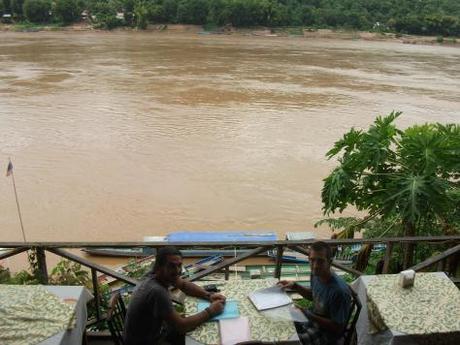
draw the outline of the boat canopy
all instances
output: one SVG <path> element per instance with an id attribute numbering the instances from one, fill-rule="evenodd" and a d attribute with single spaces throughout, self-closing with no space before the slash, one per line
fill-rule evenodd
<path id="1" fill-rule="evenodd" d="M 287 232 L 286 234 L 286 238 L 287 240 L 296 241 L 308 240 L 315 239 L 315 234 L 312 232 Z"/>
<path id="2" fill-rule="evenodd" d="M 246 232 L 242 231 L 230 232 L 210 232 L 181 231 L 171 233 L 166 236 L 168 242 L 240 242 L 257 242 L 276 241 L 277 237 L 276 233 L 272 232 Z"/>

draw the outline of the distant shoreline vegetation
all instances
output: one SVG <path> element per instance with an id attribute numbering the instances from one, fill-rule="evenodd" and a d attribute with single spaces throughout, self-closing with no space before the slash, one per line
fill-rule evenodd
<path id="1" fill-rule="evenodd" d="M 123 26 L 144 29 L 150 24 L 193 24 L 208 27 L 219 27 L 223 26 L 244 27 L 264 26 L 269 27 L 292 26 L 303 26 L 313 28 L 345 29 L 380 32 L 451 37 L 460 36 L 460 1 L 456 0 L 283 0 L 0 0 L 0 11 L 2 22 L 18 24 L 19 27 L 33 27 L 34 24 L 63 26 L 82 21 L 86 21 L 96 28 L 109 29 Z"/>

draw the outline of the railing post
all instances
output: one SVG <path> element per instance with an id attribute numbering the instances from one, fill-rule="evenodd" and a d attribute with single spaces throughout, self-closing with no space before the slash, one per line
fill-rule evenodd
<path id="1" fill-rule="evenodd" d="M 40 276 L 40 282 L 45 285 L 48 284 L 48 275 L 45 252 L 43 248 L 39 247 L 36 248 L 38 272 Z"/>
<path id="2" fill-rule="evenodd" d="M 404 221 L 403 222 L 404 230 L 407 240 L 408 241 L 404 243 L 403 248 L 403 269 L 405 270 L 412 266 L 415 255 L 416 247 L 417 242 L 412 239 L 415 235 L 415 226 L 412 222 Z"/>
<path id="3" fill-rule="evenodd" d="M 449 274 L 449 275 L 454 276 L 456 275 L 458 264 L 459 266 L 460 260 L 460 253 L 458 253 L 453 255 L 448 259 L 447 264 L 447 270 Z"/>
<path id="4" fill-rule="evenodd" d="M 96 317 L 97 321 L 100 321 L 100 298 L 98 286 L 97 271 L 93 268 L 91 268 L 92 281 L 94 294 L 96 307 Z"/>
<path id="5" fill-rule="evenodd" d="M 443 272 L 447 272 L 448 274 L 447 270 L 448 272 L 448 260 L 447 258 L 443 260 Z"/>
<path id="6" fill-rule="evenodd" d="M 443 271 L 443 261 L 441 260 L 442 261 L 438 261 L 438 263 L 436 265 L 436 271 L 441 272 Z"/>
<path id="7" fill-rule="evenodd" d="M 392 253 L 393 246 L 393 242 L 387 242 L 386 245 L 386 249 L 385 254 L 383 267 L 382 272 L 383 274 L 387 274 L 389 271 L 390 262 Z"/>
<path id="8" fill-rule="evenodd" d="M 280 245 L 281 246 L 276 246 L 277 250 L 276 261 L 276 266 L 275 270 L 274 275 L 275 278 L 279 279 L 281 275 L 282 261 L 283 261 L 282 259 L 284 248 L 284 247 Z"/>

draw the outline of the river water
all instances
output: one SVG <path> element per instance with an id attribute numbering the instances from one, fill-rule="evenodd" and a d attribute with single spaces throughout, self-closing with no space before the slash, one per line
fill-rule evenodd
<path id="1" fill-rule="evenodd" d="M 282 237 L 286 231 L 312 231 L 314 222 L 322 218 L 320 196 L 322 180 L 335 165 L 325 159 L 325 153 L 350 127 L 365 128 L 379 115 L 400 109 L 405 114 L 396 122 L 402 127 L 427 121 L 458 122 L 460 117 L 460 48 L 408 45 L 386 42 L 319 40 L 289 38 L 153 33 L 87 32 L 83 33 L 51 32 L 47 33 L 0 33 L 0 166 L 5 170 L 9 157 L 13 159 L 16 183 L 27 239 L 33 241 L 140 241 L 147 235 L 160 235 L 176 230 L 275 230 Z M 22 241 L 11 178 L 1 177 L 0 182 L 0 241 Z M 322 228 L 317 236 L 327 236 L 329 232 Z"/>

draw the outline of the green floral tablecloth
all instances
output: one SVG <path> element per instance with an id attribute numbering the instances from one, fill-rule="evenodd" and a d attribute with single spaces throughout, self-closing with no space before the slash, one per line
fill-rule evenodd
<path id="1" fill-rule="evenodd" d="M 70 304 L 62 301 L 43 287 L 39 285 L 0 285 L 0 345 L 31 345 L 39 343 L 44 340 L 57 333 L 74 327 L 75 321 L 74 315 L 75 301 L 70 301 Z"/>
<path id="2" fill-rule="evenodd" d="M 251 292 L 261 288 L 272 286 L 276 281 L 271 279 L 265 280 L 235 280 L 222 282 L 218 287 L 225 296 L 229 299 L 237 299 L 239 310 L 241 316 L 248 316 L 250 325 L 251 336 L 252 340 L 271 341 L 285 341 L 290 339 L 296 332 L 293 322 L 283 321 L 273 321 L 260 314 L 254 307 L 247 296 Z M 220 338 L 218 328 L 218 322 L 207 322 L 188 334 L 193 339 L 203 344 L 210 345 L 220 344 Z M 197 310 L 197 298 L 186 298 L 185 303 L 185 308 L 187 315 L 193 315 Z M 197 282 L 201 285 L 217 282 Z"/>
<path id="3" fill-rule="evenodd" d="M 389 329 L 412 335 L 419 335 L 437 333 L 451 333 L 460 332 L 460 290 L 449 280 L 433 273 L 416 273 L 414 287 L 404 289 L 398 285 L 399 275 L 379 275 L 374 277 L 367 286 L 368 312 L 370 324 L 370 334 Z"/>

